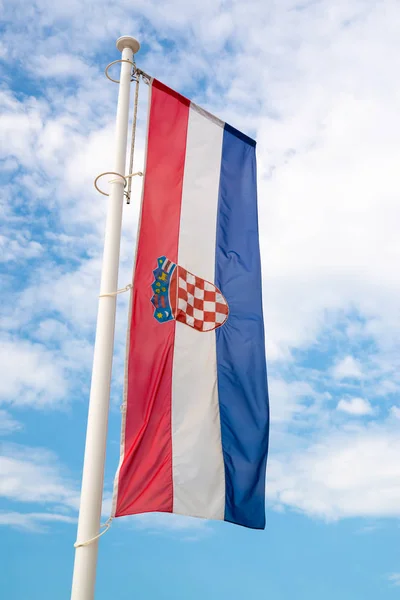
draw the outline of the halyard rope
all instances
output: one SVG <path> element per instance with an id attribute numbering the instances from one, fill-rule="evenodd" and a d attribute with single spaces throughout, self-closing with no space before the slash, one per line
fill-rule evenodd
<path id="1" fill-rule="evenodd" d="M 122 288 L 114 292 L 104 293 L 99 295 L 100 299 L 102 297 L 112 297 L 125 292 L 131 289 L 132 288 L 132 284 L 128 284 L 125 288 Z"/>
<path id="2" fill-rule="evenodd" d="M 87 546 L 94 542 L 107 532 L 111 525 L 113 518 L 114 517 L 110 517 L 105 523 L 100 525 L 100 529 L 105 528 L 104 530 L 100 532 L 95 536 L 84 542 L 75 542 L 74 546 L 75 548 Z"/>
<path id="3" fill-rule="evenodd" d="M 134 101 L 134 108 L 132 124 L 131 144 L 130 153 L 130 160 L 129 169 L 128 173 L 131 174 L 133 170 L 134 153 L 135 143 L 136 130 L 137 120 L 138 100 L 140 77 L 140 75 L 136 74 L 135 94 Z M 132 184 L 132 176 L 128 180 L 128 188 L 126 194 L 127 202 L 129 205 L 130 201 Z"/>

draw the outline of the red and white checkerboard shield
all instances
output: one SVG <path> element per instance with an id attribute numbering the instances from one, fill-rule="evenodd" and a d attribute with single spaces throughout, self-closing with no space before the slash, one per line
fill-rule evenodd
<path id="1" fill-rule="evenodd" d="M 211 283 L 191 273 L 182 267 L 177 265 L 172 275 L 169 293 L 172 311 L 175 319 L 199 331 L 204 332 L 215 330 L 226 322 L 229 312 L 228 303 L 218 288 Z"/>

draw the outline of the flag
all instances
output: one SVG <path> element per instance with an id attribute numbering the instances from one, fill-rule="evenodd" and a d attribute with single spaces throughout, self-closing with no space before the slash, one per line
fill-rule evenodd
<path id="1" fill-rule="evenodd" d="M 137 245 L 128 335 L 120 462 L 114 486 L 113 517 L 150 512 L 171 512 L 189 516 L 223 520 L 251 528 L 265 528 L 265 475 L 268 445 L 269 413 L 262 304 L 257 208 L 255 141 L 223 122 L 156 80 L 150 82 L 150 103 L 143 193 Z"/>

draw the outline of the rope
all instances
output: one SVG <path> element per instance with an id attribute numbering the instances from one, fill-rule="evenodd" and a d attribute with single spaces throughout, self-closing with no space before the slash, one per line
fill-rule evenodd
<path id="1" fill-rule="evenodd" d="M 132 173 L 125 176 L 125 180 L 126 178 L 127 180 L 135 176 L 141 176 L 141 177 L 143 176 L 143 172 L 139 171 L 138 172 Z"/>
<path id="2" fill-rule="evenodd" d="M 110 517 L 105 523 L 100 525 L 100 529 L 104 527 L 105 529 L 97 534 L 97 535 L 84 542 L 75 542 L 74 547 L 77 548 L 87 546 L 89 545 L 98 539 L 108 531 L 111 525 L 113 518 L 114 517 Z"/>
<path id="3" fill-rule="evenodd" d="M 131 142 L 130 155 L 130 160 L 129 169 L 128 173 L 132 173 L 133 169 L 134 153 L 135 141 L 137 120 L 138 100 L 140 76 L 136 75 L 135 93 L 134 102 L 134 108 L 132 124 Z M 131 193 L 132 183 L 132 178 L 129 178 L 128 183 L 128 188 L 126 193 L 127 204 L 130 204 Z"/>
<path id="4" fill-rule="evenodd" d="M 120 289 L 114 292 L 104 293 L 99 295 L 100 299 L 102 297 L 112 297 L 125 292 L 132 288 L 132 284 L 128 284 L 125 288 Z"/>

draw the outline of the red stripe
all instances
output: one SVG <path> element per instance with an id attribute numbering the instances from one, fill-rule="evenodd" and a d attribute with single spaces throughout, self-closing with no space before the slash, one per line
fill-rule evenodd
<path id="1" fill-rule="evenodd" d="M 175 321 L 159 324 L 153 316 L 154 308 L 151 303 L 153 274 L 159 256 L 165 256 L 177 263 L 179 229 L 189 107 L 189 101 L 154 79 L 152 86 L 147 154 L 141 222 L 135 272 L 130 331 L 130 344 L 127 373 L 127 409 L 125 435 L 125 450 L 119 476 L 116 516 L 155 511 L 172 512 L 173 504 L 171 417 L 172 373 L 175 332 Z"/>

